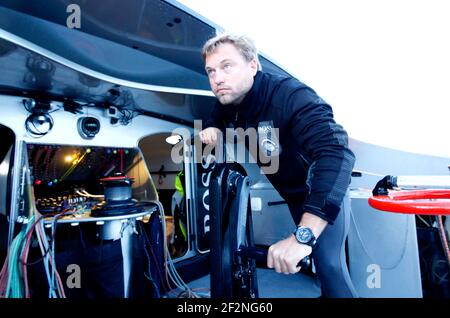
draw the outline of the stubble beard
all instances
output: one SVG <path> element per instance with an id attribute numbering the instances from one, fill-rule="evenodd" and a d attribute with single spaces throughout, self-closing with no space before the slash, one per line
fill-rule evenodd
<path id="1" fill-rule="evenodd" d="M 238 93 L 232 91 L 227 93 L 227 94 L 216 96 L 222 105 L 232 105 L 230 104 L 236 105 L 241 103 L 246 94 L 249 89 L 243 89 Z"/>
<path id="2" fill-rule="evenodd" d="M 237 99 L 233 97 L 235 96 L 231 96 L 227 94 L 228 95 L 222 95 L 217 97 L 222 105 L 228 105 L 233 104 L 233 102 Z"/>

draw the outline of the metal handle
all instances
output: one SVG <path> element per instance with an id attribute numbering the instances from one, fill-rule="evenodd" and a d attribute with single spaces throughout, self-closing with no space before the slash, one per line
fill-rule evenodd
<path id="1" fill-rule="evenodd" d="M 251 258 L 257 260 L 257 261 L 266 262 L 267 260 L 268 251 L 264 249 L 253 247 L 248 247 L 242 246 L 235 252 L 239 256 L 243 256 Z M 302 269 L 306 269 L 310 267 L 311 263 L 310 257 L 309 256 L 305 256 L 304 258 L 300 260 L 297 264 L 298 267 L 299 265 Z"/>

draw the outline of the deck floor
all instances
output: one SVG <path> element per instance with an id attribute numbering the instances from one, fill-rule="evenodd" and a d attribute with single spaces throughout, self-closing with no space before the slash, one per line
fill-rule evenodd
<path id="1" fill-rule="evenodd" d="M 259 295 L 260 298 L 318 298 L 321 294 L 320 285 L 315 277 L 299 273 L 294 275 L 289 275 L 279 274 L 272 270 L 268 269 L 262 269 L 258 268 L 257 272 Z M 199 291 L 202 296 L 209 297 L 210 280 L 210 276 L 208 275 L 187 284 L 193 291 Z"/>

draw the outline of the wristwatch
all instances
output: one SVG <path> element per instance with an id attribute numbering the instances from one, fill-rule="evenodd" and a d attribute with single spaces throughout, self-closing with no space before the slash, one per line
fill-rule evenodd
<path id="1" fill-rule="evenodd" d="M 294 233 L 295 237 L 299 243 L 314 247 L 317 241 L 317 240 L 313 233 L 311 229 L 305 226 L 298 226 Z"/>

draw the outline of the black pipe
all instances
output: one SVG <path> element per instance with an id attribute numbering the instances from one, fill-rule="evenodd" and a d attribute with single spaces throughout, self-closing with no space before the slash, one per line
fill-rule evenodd
<path id="1" fill-rule="evenodd" d="M 268 251 L 265 249 L 258 248 L 254 247 L 250 247 L 242 246 L 236 251 L 236 255 L 251 258 L 257 261 L 263 262 L 267 262 L 267 259 Z M 298 262 L 297 266 L 299 266 L 303 269 L 308 269 L 311 264 L 311 262 L 309 256 L 307 256 Z"/>

